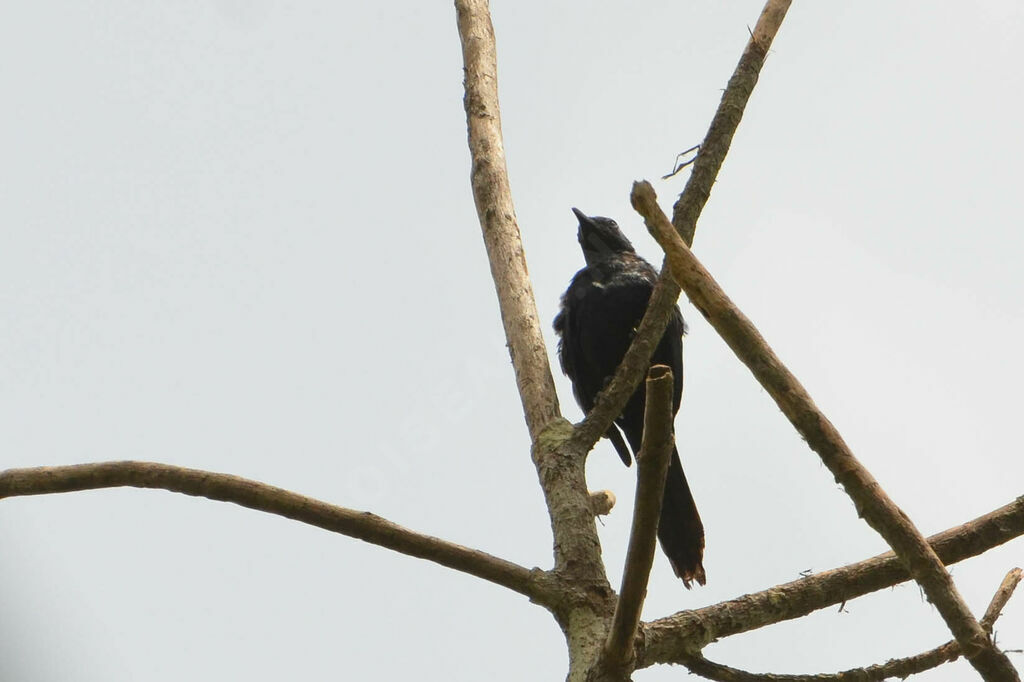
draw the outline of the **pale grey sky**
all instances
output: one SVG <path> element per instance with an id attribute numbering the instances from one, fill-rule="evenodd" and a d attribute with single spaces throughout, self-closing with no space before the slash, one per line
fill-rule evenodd
<path id="1" fill-rule="evenodd" d="M 531 566 L 550 566 L 550 539 L 470 193 L 458 41 L 451 2 L 337 3 L 110 1 L 98 4 L 43 0 L 6 5 L 0 33 L 0 468 L 129 458 L 159 461 L 247 476 L 358 509 Z M 924 532 L 933 533 L 1001 506 L 1024 492 L 1024 464 L 1019 445 L 1024 318 L 1020 195 L 1022 82 L 1018 59 L 1024 7 L 1016 0 L 963 5 L 877 1 L 793 3 L 698 229 L 694 250 L 835 422 L 858 455 Z M 0 502 L 0 679 L 26 682 L 209 679 L 563 679 L 567 659 L 560 632 L 545 611 L 488 583 L 277 517 L 169 493 L 125 489 Z M 659 181 L 677 152 L 700 141 L 762 2 L 548 2 L 494 2 L 506 142 L 513 192 L 546 334 L 560 294 L 581 263 L 570 206 L 617 219 L 643 254 L 659 255 L 627 203 L 632 180 L 650 178 L 668 210 L 685 180 Z M 885 549 L 755 381 L 688 305 L 687 384 L 676 433 L 706 527 L 708 587 L 687 593 L 658 555 L 644 617 L 711 603 L 866 557 Z M 814 616 L 713 644 L 705 654 L 738 667 L 775 672 L 833 671 L 915 653 L 949 638 L 939 617 L 910 584 Z M 600 532 L 612 579 L 618 583 L 635 475 L 602 443 L 589 460 L 590 487 L 613 489 L 621 502 Z M 1019 541 L 952 569 L 969 605 L 981 612 L 1007 569 L 1024 561 Z M 1024 648 L 1024 606 L 1018 596 L 996 628 L 1003 647 Z M 961 663 L 918 678 L 930 682 L 970 679 L 969 668 Z M 685 669 L 640 671 L 637 680 L 682 680 Z M 581 417 L 561 374 L 556 377 L 567 417 Z"/>

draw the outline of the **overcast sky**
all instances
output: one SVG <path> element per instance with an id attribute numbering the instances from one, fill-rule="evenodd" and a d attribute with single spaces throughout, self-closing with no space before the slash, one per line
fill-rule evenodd
<path id="1" fill-rule="evenodd" d="M 395 521 L 530 566 L 551 566 L 551 540 L 470 192 L 459 46 L 452 2 L 337 3 L 257 0 L 37 2 L 6 5 L 0 41 L 0 468 L 125 459 L 152 460 L 250 477 Z M 694 251 L 813 395 L 857 454 L 924 533 L 933 533 L 980 515 L 1024 493 L 1020 433 L 1024 322 L 1020 40 L 1024 7 L 1018 0 L 963 4 L 877 1 L 793 3 L 697 230 Z M 547 612 L 494 585 L 343 537 L 234 506 L 164 492 L 117 489 L 0 502 L 0 679 L 33 682 L 209 679 L 562 680 L 567 663 L 563 637 Z M 763 3 L 759 1 L 545 2 L 494 2 L 504 130 L 513 194 L 551 358 L 558 297 L 582 262 L 570 207 L 616 218 L 644 256 L 660 258 L 627 200 L 632 180 L 651 179 L 668 211 L 686 177 L 661 182 L 676 153 L 700 141 Z M 708 325 L 684 301 L 687 382 L 676 435 L 706 528 L 708 587 L 686 592 L 661 555 L 655 560 L 645 619 L 712 603 L 876 554 L 886 549 L 768 397 Z M 829 672 L 916 653 L 950 638 L 940 618 L 911 584 L 726 641 L 708 647 L 707 657 L 758 672 Z M 589 486 L 613 489 L 620 502 L 600 531 L 611 580 L 619 584 L 635 479 L 605 441 L 589 458 Z M 980 614 L 1008 568 L 1024 563 L 1021 540 L 952 568 L 968 604 Z M 1024 597 L 1015 598 L 997 627 L 1001 646 L 1024 649 Z M 970 679 L 961 663 L 919 677 L 927 682 Z M 556 378 L 566 417 L 582 417 L 560 372 Z M 685 669 L 640 671 L 637 680 L 688 679 Z"/>

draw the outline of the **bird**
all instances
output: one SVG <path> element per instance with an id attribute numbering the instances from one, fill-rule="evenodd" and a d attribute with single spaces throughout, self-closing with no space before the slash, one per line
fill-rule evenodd
<path id="1" fill-rule="evenodd" d="M 657 271 L 637 253 L 616 222 L 610 218 L 586 215 L 576 208 L 572 208 L 578 222 L 578 239 L 586 265 L 576 273 L 562 297 L 553 325 L 559 338 L 558 352 L 561 368 L 570 380 L 576 401 L 585 413 L 591 412 L 599 393 L 610 380 L 630 345 L 646 309 L 658 276 Z M 675 573 L 689 590 L 692 583 L 706 584 L 706 574 L 703 566 L 704 528 L 683 470 L 677 447 L 673 445 L 665 486 L 658 529 L 659 542 Z M 604 435 L 612 444 L 624 463 L 629 466 L 640 449 L 643 433 L 645 394 L 642 384 L 630 398 L 622 412 Z M 652 357 L 652 364 L 669 365 L 673 374 L 673 416 L 679 410 L 683 385 L 682 340 L 687 328 L 677 305 Z"/>

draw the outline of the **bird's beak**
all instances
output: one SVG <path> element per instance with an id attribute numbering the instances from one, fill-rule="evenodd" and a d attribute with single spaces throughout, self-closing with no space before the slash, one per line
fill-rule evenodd
<path id="1" fill-rule="evenodd" d="M 575 214 L 579 221 L 581 225 L 584 224 L 589 224 L 590 222 L 589 218 L 578 209 L 574 207 L 570 210 Z"/>

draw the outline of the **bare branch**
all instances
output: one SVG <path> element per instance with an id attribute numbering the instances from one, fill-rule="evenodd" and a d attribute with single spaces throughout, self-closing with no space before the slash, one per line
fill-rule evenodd
<path id="1" fill-rule="evenodd" d="M 653 365 L 648 372 L 642 446 L 637 460 L 638 466 L 637 482 L 632 525 L 619 597 L 603 652 L 601 664 L 610 670 L 626 671 L 634 659 L 634 644 L 655 551 L 657 530 L 669 461 L 673 443 L 673 375 L 670 367 L 663 365 Z"/>
<path id="2" fill-rule="evenodd" d="M 923 536 L 899 507 L 892 501 L 866 468 L 858 461 L 833 425 L 814 403 L 805 389 L 779 359 L 754 326 L 732 302 L 692 253 L 658 206 L 653 188 L 648 182 L 636 182 L 631 197 L 634 207 L 643 216 L 648 228 L 668 255 L 674 278 L 738 357 L 750 370 L 852 499 L 861 517 L 882 536 L 904 562 L 929 599 L 936 607 L 970 662 L 985 680 L 998 681 L 1017 679 L 1015 670 L 1006 655 L 998 651 L 965 604 L 949 574 Z"/>
<path id="3" fill-rule="evenodd" d="M 816 610 L 842 603 L 875 591 L 896 585 L 910 579 L 908 572 L 891 551 L 879 556 L 697 610 L 685 611 L 642 625 L 644 648 L 638 652 L 638 668 L 660 663 L 680 663 L 683 651 L 695 652 L 717 639 L 756 629 L 773 623 L 802 617 Z M 1024 496 L 992 512 L 930 537 L 928 542 L 947 566 L 985 552 L 1024 534 Z"/>
<path id="4" fill-rule="evenodd" d="M 946 645 L 914 657 L 892 660 L 885 663 L 864 668 L 858 668 L 831 674 L 788 674 L 754 673 L 713 662 L 698 654 L 687 657 L 682 663 L 693 673 L 702 677 L 719 682 L 879 682 L 896 677 L 902 678 L 929 670 L 959 658 L 959 650 L 953 641 L 952 646 Z"/>
<path id="5" fill-rule="evenodd" d="M 65 466 L 12 469 L 0 472 L 0 498 L 57 493 L 116 487 L 153 488 L 237 504 L 252 509 L 285 517 L 442 565 L 492 582 L 520 593 L 541 604 L 550 604 L 554 596 L 554 588 L 546 573 L 539 569 L 530 570 L 492 555 L 407 529 L 371 513 L 346 509 L 286 490 L 241 477 L 150 462 L 115 461 Z"/>
<path id="6" fill-rule="evenodd" d="M 497 84 L 497 62 L 494 32 L 486 0 L 457 0 L 455 4 L 465 69 L 465 105 L 472 161 L 471 182 L 476 207 L 497 292 L 503 324 L 531 439 L 535 440 L 543 428 L 561 415 L 543 338 L 514 209 L 504 154 Z"/>
<path id="7" fill-rule="evenodd" d="M 578 585 L 591 596 L 598 594 L 609 604 L 613 594 L 604 571 L 596 526 L 585 479 L 585 451 L 568 443 L 573 427 L 561 416 L 514 211 L 504 156 L 498 96 L 495 36 L 487 0 L 456 0 L 455 4 L 465 70 L 465 104 L 472 161 L 471 181 L 476 207 L 497 292 L 508 345 L 532 443 L 532 457 L 545 498 L 553 535 L 554 572 Z M 587 658 L 582 647 L 570 646 L 570 666 Z M 555 615 L 564 621 L 564 611 Z"/>
<path id="8" fill-rule="evenodd" d="M 677 203 L 675 226 L 688 245 L 692 244 L 697 219 L 706 203 L 756 82 L 768 51 L 790 4 L 789 0 L 768 0 L 760 16 L 744 52 L 726 88 L 694 164 L 694 169 Z M 593 409 L 576 428 L 574 439 L 586 451 L 590 450 L 622 411 L 644 375 L 654 351 L 666 328 L 670 313 L 681 291 L 663 264 L 662 273 L 649 301 L 648 307 L 630 347 L 609 384 L 599 395 Z"/>
<path id="9" fill-rule="evenodd" d="M 693 169 L 686 185 L 674 207 L 672 223 L 688 246 L 692 246 L 697 220 L 708 199 L 719 170 L 728 152 L 769 50 L 790 5 L 790 0 L 768 0 L 765 5 L 726 89 L 693 165 Z"/>
<path id="10" fill-rule="evenodd" d="M 751 673 L 709 661 L 699 654 L 685 657 L 683 662 L 690 671 L 708 679 L 724 682 L 880 682 L 892 678 L 904 679 L 908 676 L 921 673 L 957 659 L 961 656 L 960 647 L 954 639 L 942 645 L 914 656 L 890 660 L 885 663 L 829 674 L 799 675 Z M 1021 579 L 1021 568 L 1014 568 L 1007 575 L 992 599 L 981 622 L 983 628 L 989 632 Z"/>

